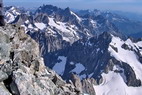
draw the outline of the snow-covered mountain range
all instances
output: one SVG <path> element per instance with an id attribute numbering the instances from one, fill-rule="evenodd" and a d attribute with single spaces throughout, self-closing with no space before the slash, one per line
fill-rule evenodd
<path id="1" fill-rule="evenodd" d="M 33 39 L 39 43 L 41 55 L 44 59 L 45 65 L 54 70 L 65 80 L 68 82 L 74 81 L 75 84 L 78 90 L 83 89 L 83 93 L 90 95 L 141 95 L 142 93 L 142 39 L 135 39 L 131 37 L 126 37 L 131 35 L 137 37 L 139 37 L 135 34 L 141 34 L 142 22 L 135 22 L 128 19 L 112 13 L 108 12 L 102 12 L 98 10 L 91 11 L 83 10 L 76 12 L 71 11 L 69 8 L 63 9 L 50 5 L 44 5 L 40 7 L 34 12 L 28 11 L 24 9 L 13 7 L 5 7 L 5 21 L 8 23 L 17 24 L 25 28 L 25 33 L 29 34 Z"/>

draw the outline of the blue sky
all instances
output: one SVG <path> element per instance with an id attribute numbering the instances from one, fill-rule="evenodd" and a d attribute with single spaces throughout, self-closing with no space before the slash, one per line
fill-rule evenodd
<path id="1" fill-rule="evenodd" d="M 37 7 L 43 4 L 50 4 L 58 6 L 62 8 L 69 7 L 75 9 L 94 9 L 109 10 L 118 10 L 132 12 L 142 13 L 142 0 L 3 0 L 6 6 L 7 5 L 15 5 L 19 6 L 32 7 Z"/>

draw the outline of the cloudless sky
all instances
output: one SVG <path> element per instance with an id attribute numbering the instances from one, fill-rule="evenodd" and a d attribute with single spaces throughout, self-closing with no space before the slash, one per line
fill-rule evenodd
<path id="1" fill-rule="evenodd" d="M 62 8 L 69 7 L 75 9 L 92 9 L 109 10 L 117 10 L 124 11 L 133 12 L 142 13 L 142 0 L 3 0 L 5 5 L 13 5 L 27 7 L 27 8 L 38 7 L 44 4 L 50 4 L 55 5 Z"/>

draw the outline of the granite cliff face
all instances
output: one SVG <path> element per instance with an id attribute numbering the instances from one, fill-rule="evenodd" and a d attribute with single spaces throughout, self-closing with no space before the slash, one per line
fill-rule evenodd
<path id="1" fill-rule="evenodd" d="M 64 81 L 63 81 L 61 77 L 44 65 L 43 59 L 39 56 L 39 47 L 38 45 L 31 37 L 24 33 L 25 31 L 21 27 L 14 25 L 7 25 L 3 27 L 0 27 L 0 76 L 0 91 L 1 91 L 0 95 L 79 95 L 81 92 L 81 90 L 76 90 L 76 87 L 72 84 L 68 84 Z"/>

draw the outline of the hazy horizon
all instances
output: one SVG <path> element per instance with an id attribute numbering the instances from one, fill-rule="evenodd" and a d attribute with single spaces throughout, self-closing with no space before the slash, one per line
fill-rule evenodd
<path id="1" fill-rule="evenodd" d="M 110 10 L 121 11 L 126 12 L 141 13 L 142 15 L 142 1 L 140 0 L 87 0 L 89 1 L 81 0 L 53 0 L 29 0 L 31 1 L 27 0 L 12 0 L 14 1 L 9 0 L 5 0 L 4 3 L 5 6 L 15 5 L 16 6 L 31 8 L 38 7 L 44 4 L 49 4 L 57 6 L 63 8 L 70 7 L 72 9 L 87 9 L 94 10 L 92 9 L 106 10 Z"/>

